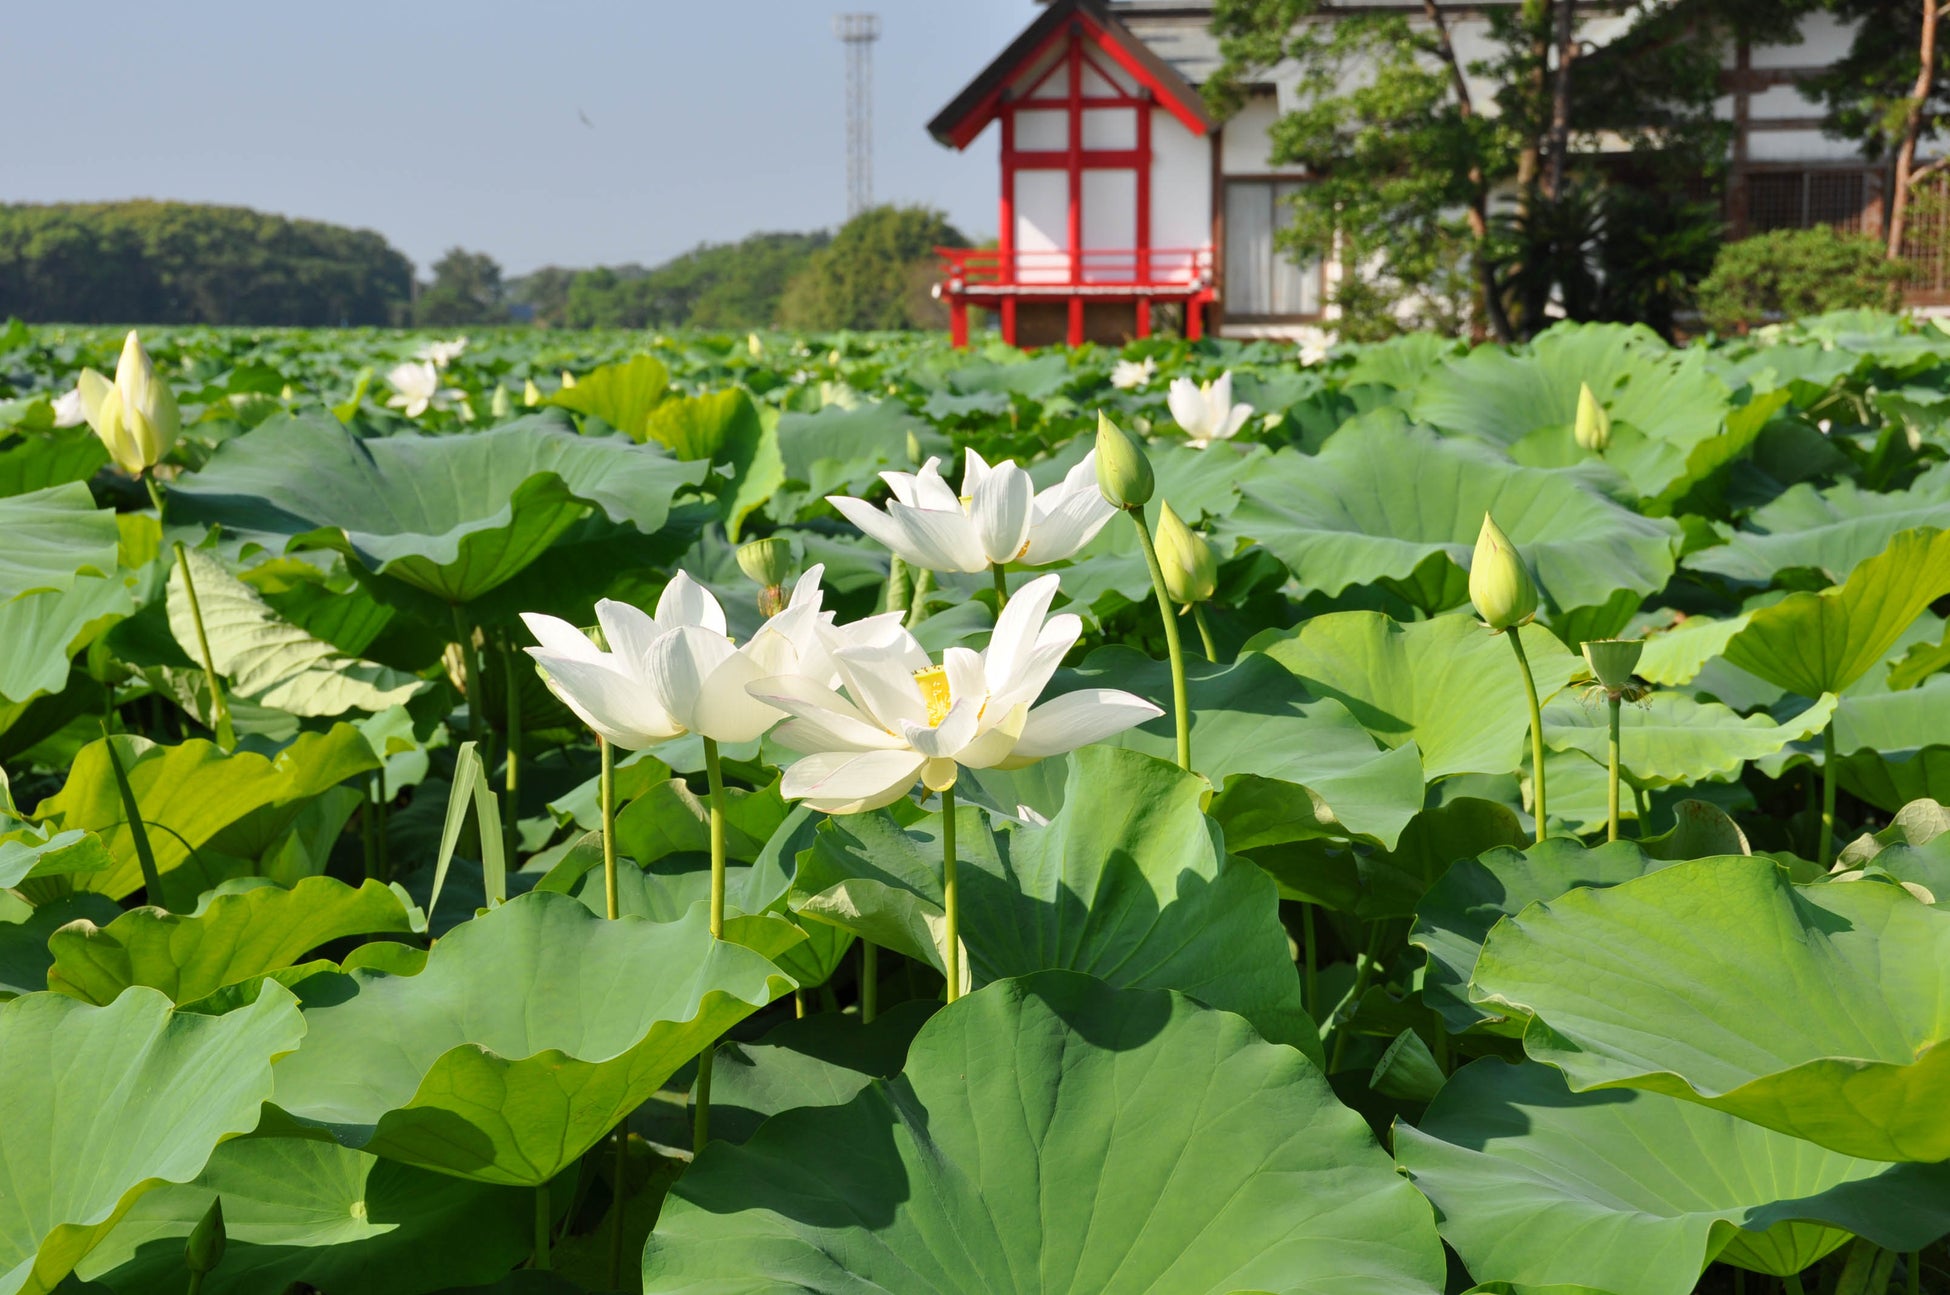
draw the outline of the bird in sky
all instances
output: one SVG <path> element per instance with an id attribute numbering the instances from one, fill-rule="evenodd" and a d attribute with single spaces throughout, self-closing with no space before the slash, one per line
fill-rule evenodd
<path id="1" fill-rule="evenodd" d="M 578 107 L 577 111 L 580 121 L 589 128 L 594 129 L 594 123 L 588 116 L 584 110 Z"/>

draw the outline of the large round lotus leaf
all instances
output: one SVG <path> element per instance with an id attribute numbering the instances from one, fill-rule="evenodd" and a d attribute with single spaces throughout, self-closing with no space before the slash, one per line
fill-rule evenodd
<path id="1" fill-rule="evenodd" d="M 152 906 L 127 911 L 102 927 L 82 919 L 60 929 L 48 941 L 55 960 L 48 979 L 49 988 L 97 1005 L 111 1001 L 130 985 L 141 984 L 161 990 L 178 1003 L 194 1002 L 226 986 L 294 965 L 307 952 L 343 936 L 424 930 L 424 917 L 402 888 L 370 880 L 355 888 L 328 876 L 313 876 L 287 889 L 260 877 L 227 882 L 205 897 L 194 914 L 174 914 Z"/>
<path id="2" fill-rule="evenodd" d="M 1836 698 L 1828 695 L 1783 724 L 1764 714 L 1743 716 L 1716 702 L 1700 702 L 1681 693 L 1660 691 L 1635 704 L 1620 706 L 1620 764 L 1627 779 L 1646 789 L 1729 778 L 1748 764 L 1818 734 L 1836 712 Z M 1559 697 L 1544 709 L 1545 742 L 1551 749 L 1580 752 L 1601 764 L 1608 764 L 1610 736 L 1608 706 L 1601 695 L 1594 698 Z"/>
<path id="3" fill-rule="evenodd" d="M 1778 1276 L 1799 1271 L 1859 1233 L 1892 1250 L 1917 1250 L 1950 1230 L 1950 1165 L 1898 1165 L 1849 1157 L 1708 1108 L 1648 1091 L 1569 1092 L 1560 1073 L 1546 1066 L 1484 1059 L 1453 1075 L 1416 1127 L 1397 1122 L 1394 1143 L 1400 1166 L 1437 1207 L 1440 1230 L 1476 1279 L 1530 1287 L 1564 1283 L 1622 1295 L 1689 1295 L 1710 1259 Z"/>
<path id="4" fill-rule="evenodd" d="M 1086 972 L 1120 986 L 1172 989 L 1249 1018 L 1269 1037 L 1317 1049 L 1317 1033 L 1300 1004 L 1300 982 L 1278 914 L 1277 886 L 1262 870 L 1228 854 L 1220 828 L 1200 810 L 1210 786 L 1166 761 L 1115 748 L 1087 747 L 1076 753 L 1062 808 L 1047 826 L 985 830 L 983 815 L 967 807 L 957 811 L 957 843 L 960 935 L 976 985 L 1051 968 Z M 800 862 L 790 902 L 804 915 L 846 927 L 862 937 L 939 967 L 942 849 L 938 815 L 905 827 L 885 812 L 832 819 Z"/>
<path id="5" fill-rule="evenodd" d="M 129 584 L 119 577 L 76 574 L 67 588 L 30 592 L 0 603 L 0 642 L 8 646 L 0 658 L 0 699 L 23 702 L 42 694 L 60 692 L 68 683 L 71 659 L 109 624 L 132 613 L 136 609 Z"/>
<path id="6" fill-rule="evenodd" d="M 569 896 L 532 891 L 459 926 L 435 946 L 420 974 L 404 977 L 364 970 L 306 981 L 307 1046 L 278 1065 L 274 1105 L 299 1121 L 326 1131 L 344 1145 L 480 1181 L 532 1185 L 552 1179 L 733 1024 L 794 987 L 764 957 L 740 945 L 712 940 L 702 907 L 675 923 L 600 918 Z"/>
<path id="7" fill-rule="evenodd" d="M 298 1046 L 305 1029 L 289 993 L 268 985 L 254 1003 L 217 1017 L 177 1013 L 163 994 L 138 987 L 105 1008 L 50 994 L 29 994 L 0 1006 L 0 1295 L 49 1292 L 108 1232 L 139 1196 L 161 1182 L 184 1182 L 196 1176 L 219 1141 L 253 1129 L 272 1087 L 272 1060 Z"/>
<path id="8" fill-rule="evenodd" d="M 1212 807 L 1233 850 L 1295 839 L 1356 836 L 1390 848 L 1425 798 L 1419 754 L 1412 741 L 1393 749 L 1381 746 L 1341 701 L 1313 695 L 1293 673 L 1265 654 L 1245 653 L 1233 664 L 1186 661 L 1191 710 L 1192 767 L 1222 791 Z M 1086 687 L 1119 688 L 1152 700 L 1166 713 L 1105 743 L 1175 760 L 1175 725 L 1169 664 L 1116 645 L 1093 652 L 1076 671 L 1059 671 L 1046 696 Z"/>
<path id="9" fill-rule="evenodd" d="M 301 1281 L 320 1290 L 368 1295 L 417 1295 L 450 1282 L 491 1282 L 521 1261 L 531 1250 L 534 1206 L 531 1193 L 428 1173 L 330 1143 L 296 1138 L 245 1138 L 221 1145 L 201 1174 L 189 1184 L 163 1186 L 142 1197 L 80 1271 L 120 1295 L 180 1295 L 184 1285 L 184 1241 L 215 1199 L 221 1197 L 227 1240 L 223 1258 L 202 1284 L 203 1295 L 265 1295 Z"/>
<path id="10" fill-rule="evenodd" d="M 52 957 L 48 942 L 53 933 L 66 923 L 84 918 L 107 924 L 123 912 L 117 904 L 104 895 L 82 891 L 31 908 L 17 897 L 0 895 L 0 1000 L 45 990 Z"/>
<path id="11" fill-rule="evenodd" d="M 1302 585 L 1333 596 L 1350 587 L 1387 582 L 1429 613 L 1461 605 L 1467 600 L 1466 567 L 1486 512 L 1493 514 L 1534 571 L 1541 594 L 1556 612 L 1605 606 L 1621 593 L 1643 596 L 1663 588 L 1673 572 L 1677 526 L 1627 510 L 1585 484 L 1576 470 L 1520 466 L 1487 444 L 1445 437 L 1409 423 L 1397 410 L 1383 410 L 1351 420 L 1311 458 L 1287 449 L 1276 454 L 1242 487 L 1243 499 L 1234 523 L 1285 563 Z"/>
<path id="12" fill-rule="evenodd" d="M 300 716 L 332 716 L 355 710 L 375 713 L 405 702 L 429 685 L 424 679 L 350 656 L 277 614 L 254 589 L 232 575 L 219 559 L 198 549 L 185 553 L 193 575 L 203 641 L 198 639 L 199 621 L 192 609 L 180 564 L 171 568 L 166 602 L 172 634 L 187 653 L 197 653 L 206 641 L 216 670 L 225 679 L 228 695 Z"/>
<path id="13" fill-rule="evenodd" d="M 7 537 L 0 547 L 0 602 L 9 601 L 25 593 L 40 590 L 67 590 L 81 573 L 107 577 L 116 571 L 119 533 L 113 510 L 98 509 L 85 483 L 73 482 L 10 497 L 0 497 L 0 535 Z"/>
<path id="14" fill-rule="evenodd" d="M 960 1295 L 1156 1292 L 1191 1295 L 1283 1290 L 1340 1295 L 1425 1295 L 1442 1289 L 1444 1268 L 1427 1203 L 1396 1173 L 1362 1120 L 1337 1102 L 1318 1067 L 1293 1049 L 1264 1042 L 1244 1019 L 1162 991 L 1118 990 L 1076 973 L 1052 972 L 993 985 L 944 1008 L 918 1033 L 899 1078 L 873 1082 L 847 1105 L 789 1112 L 771 1119 L 745 1145 L 713 1144 L 680 1179 L 644 1252 L 644 1290 L 659 1295 L 775 1291 Z"/>
<path id="15" fill-rule="evenodd" d="M 563 427 L 557 415 L 525 418 L 467 435 L 360 438 L 331 418 L 278 417 L 223 445 L 205 469 L 180 479 L 170 490 L 171 518 L 219 524 L 231 531 L 286 541 L 286 547 L 323 546 L 344 550 L 366 566 L 453 603 L 471 601 L 509 579 L 539 557 L 552 541 L 594 508 L 647 534 L 662 527 L 675 491 L 702 481 L 709 464 L 677 462 L 659 448 L 612 437 L 579 437 Z"/>
<path id="16" fill-rule="evenodd" d="M 1352 611 L 1315 616 L 1291 630 L 1263 631 L 1246 645 L 1285 665 L 1314 694 L 1339 700 L 1380 741 L 1393 748 L 1412 741 L 1420 751 L 1424 776 L 1430 780 L 1456 773 L 1511 773 L 1521 769 L 1527 751 L 1528 703 L 1520 670 L 1508 642 L 1468 615 L 1441 616 L 1405 624 L 1378 612 Z M 1583 662 L 1543 627 L 1530 624 L 1520 631 L 1541 698 L 1549 699 L 1584 671 Z"/>
<path id="17" fill-rule="evenodd" d="M 1421 996 L 1454 1032 L 1485 1024 L 1503 1033 L 1522 1026 L 1520 1015 L 1514 1027 L 1505 1027 L 1506 1018 L 1469 1001 L 1467 990 L 1485 939 L 1498 922 L 1537 901 L 1555 898 L 1578 887 L 1610 887 L 1668 865 L 1627 840 L 1588 849 L 1575 839 L 1554 837 L 1523 849 L 1500 848 L 1454 862 L 1415 908 L 1415 922 L 1407 940 L 1428 954 Z"/>
<path id="18" fill-rule="evenodd" d="M 248 750 L 226 753 L 213 743 L 193 738 L 171 747 L 128 736 L 100 739 L 81 749 L 61 790 L 38 804 L 34 817 L 54 830 L 84 829 L 99 834 L 114 858 L 114 867 L 82 878 L 82 886 L 120 898 L 142 888 L 142 873 L 106 744 L 115 742 L 169 898 L 180 908 L 228 876 L 223 859 L 256 860 L 296 820 L 306 803 L 351 777 L 380 767 L 370 745 L 354 726 L 340 723 L 324 733 L 305 733 L 271 758 Z"/>
<path id="19" fill-rule="evenodd" d="M 1822 490 L 1803 482 L 1751 513 L 1726 544 L 1700 550 L 1684 560 L 1686 566 L 1751 584 L 1770 584 L 1780 572 L 1816 570 L 1830 583 L 1842 583 L 1860 563 L 1882 552 L 1899 532 L 1917 527 L 1950 528 L 1950 464 L 1940 464 L 1903 491 L 1890 493 L 1867 492 L 1848 479 Z"/>
<path id="20" fill-rule="evenodd" d="M 1880 554 L 1857 565 L 1843 586 L 1818 593 L 1800 592 L 1749 613 L 1745 625 L 1727 641 L 1724 651 L 1727 661 L 1771 683 L 1809 698 L 1844 690 L 1880 661 L 1932 602 L 1950 592 L 1950 531 L 1919 529 L 1899 533 Z"/>
<path id="21" fill-rule="evenodd" d="M 864 1025 L 856 1014 L 823 1012 L 781 1023 L 756 1043 L 724 1042 L 715 1054 L 710 1129 L 712 1138 L 743 1142 L 767 1119 L 783 1111 L 805 1107 L 844 1105 L 875 1078 L 890 1079 L 900 1072 L 914 1035 L 940 1005 L 932 1000 L 906 1000 Z"/>
<path id="22" fill-rule="evenodd" d="M 1766 858 L 1718 858 L 1677 865 L 1606 890 L 1578 890 L 1532 906 L 1499 924 L 1485 940 L 1470 989 L 1475 1001 L 1535 1017 L 1525 1035 L 1525 1051 L 1564 1070 L 1574 1088 L 1642 1087 L 1693 1100 L 1848 1154 L 1881 1160 L 1950 1159 L 1950 1123 L 1942 1119 L 1950 1088 L 1950 1013 L 1950 913 L 1928 907 L 1899 886 L 1875 880 L 1798 886 Z"/>

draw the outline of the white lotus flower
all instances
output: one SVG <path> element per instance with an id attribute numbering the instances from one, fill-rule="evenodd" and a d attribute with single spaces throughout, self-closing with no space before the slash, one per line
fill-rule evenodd
<path id="1" fill-rule="evenodd" d="M 387 382 L 396 391 L 385 403 L 390 407 L 401 408 L 408 418 L 418 417 L 430 407 L 444 408 L 448 401 L 460 398 L 465 394 L 457 389 L 441 387 L 439 373 L 432 362 L 402 363 L 388 373 Z"/>
<path id="2" fill-rule="evenodd" d="M 967 449 L 960 496 L 942 480 L 938 458 L 929 458 L 918 473 L 882 472 L 893 495 L 884 512 L 857 498 L 829 496 L 828 501 L 865 533 L 908 562 L 934 571 L 975 573 L 1012 562 L 1037 567 L 1071 556 L 1091 540 L 1116 511 L 1096 487 L 1094 449 L 1056 485 L 1037 494 L 1027 473 L 1010 459 L 991 466 L 974 449 Z"/>
<path id="3" fill-rule="evenodd" d="M 1142 387 L 1151 381 L 1157 370 L 1155 359 L 1148 357 L 1141 361 L 1119 360 L 1114 364 L 1110 378 L 1112 385 L 1119 390 L 1131 390 Z"/>
<path id="4" fill-rule="evenodd" d="M 429 362 L 439 368 L 444 368 L 462 356 L 470 340 L 464 336 L 450 341 L 426 343 L 416 354 L 416 358 Z"/>
<path id="5" fill-rule="evenodd" d="M 1035 705 L 1054 671 L 1082 632 L 1079 617 L 1066 613 L 1044 619 L 1059 586 L 1052 573 L 1029 582 L 1008 601 L 983 652 L 951 647 L 937 666 L 911 635 L 894 624 L 874 639 L 840 647 L 833 653 L 844 683 L 844 694 L 801 675 L 782 675 L 752 684 L 752 694 L 792 716 L 774 734 L 780 744 L 804 754 L 786 770 L 781 793 L 826 813 L 860 812 L 892 804 L 919 780 L 935 792 L 953 787 L 960 768 L 1019 767 L 1114 735 L 1162 714 L 1161 709 L 1130 693 L 1108 689 L 1084 689 Z"/>
<path id="6" fill-rule="evenodd" d="M 627 603 L 604 599 L 596 604 L 597 618 L 610 650 L 599 649 L 580 629 L 556 617 L 526 612 L 522 618 L 541 646 L 526 649 L 542 668 L 548 686 L 585 724 L 618 748 L 643 749 L 691 732 L 726 744 L 753 740 L 767 731 L 783 714 L 746 691 L 750 682 L 782 673 L 799 673 L 834 682 L 840 677 L 829 648 L 853 641 L 831 627 L 832 613 L 822 611 L 821 566 L 813 566 L 799 579 L 788 606 L 767 621 L 745 646 L 733 646 L 722 607 L 709 591 L 680 570 L 661 594 L 654 617 Z M 886 616 L 859 623 L 869 640 L 885 632 Z"/>
<path id="7" fill-rule="evenodd" d="M 1317 325 L 1307 325 L 1298 330 L 1294 339 L 1298 348 L 1300 363 L 1304 366 L 1313 366 L 1324 361 L 1336 340 L 1333 333 Z"/>
<path id="8" fill-rule="evenodd" d="M 1168 404 L 1176 422 L 1188 434 L 1192 448 L 1204 449 L 1213 441 L 1232 439 L 1254 412 L 1250 404 L 1232 404 L 1232 376 L 1229 371 L 1214 381 L 1198 384 L 1185 377 L 1176 378 L 1169 389 Z"/>
<path id="9" fill-rule="evenodd" d="M 51 401 L 54 428 L 66 428 L 76 426 L 85 421 L 85 409 L 81 393 L 78 387 L 61 394 Z"/>

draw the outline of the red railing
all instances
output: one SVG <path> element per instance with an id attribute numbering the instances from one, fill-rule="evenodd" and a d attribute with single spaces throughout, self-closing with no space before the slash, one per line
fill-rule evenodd
<path id="1" fill-rule="evenodd" d="M 1212 286 L 1213 252 L 1209 246 L 1200 248 L 1088 249 L 1073 253 L 1063 249 L 1017 250 L 1006 257 L 1000 249 L 937 248 L 946 289 L 950 294 L 971 291 L 985 294 L 1067 288 L 1126 289 L 1173 292 L 1194 291 Z"/>

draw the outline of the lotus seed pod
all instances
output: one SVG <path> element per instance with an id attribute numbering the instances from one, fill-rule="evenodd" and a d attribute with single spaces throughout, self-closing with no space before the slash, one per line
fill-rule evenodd
<path id="1" fill-rule="evenodd" d="M 1141 446 L 1100 411 L 1095 446 L 1095 468 L 1100 491 L 1106 500 L 1119 509 L 1140 509 L 1151 499 L 1155 488 L 1153 471 Z"/>
<path id="2" fill-rule="evenodd" d="M 222 1260 L 227 1240 L 221 1205 L 221 1196 L 212 1200 L 208 1210 L 195 1226 L 187 1239 L 185 1251 L 185 1266 L 191 1274 L 206 1274 L 215 1269 Z"/>
<path id="3" fill-rule="evenodd" d="M 761 588 L 758 604 L 762 613 L 768 616 L 776 615 L 787 603 L 786 585 L 792 574 L 793 559 L 789 541 L 779 537 L 770 537 L 745 544 L 737 550 L 737 561 L 743 573 Z"/>
<path id="4" fill-rule="evenodd" d="M 1577 444 L 1587 451 L 1603 455 L 1611 441 L 1611 418 L 1588 385 L 1581 383 L 1574 429 L 1574 434 Z"/>
<path id="5" fill-rule="evenodd" d="M 1534 617 L 1538 604 L 1537 591 L 1523 560 L 1507 536 L 1486 512 L 1473 555 L 1468 584 L 1470 598 L 1478 614 L 1491 629 L 1499 632 L 1521 626 Z"/>
<path id="6" fill-rule="evenodd" d="M 1621 640 L 1612 639 L 1587 641 L 1583 646 L 1583 653 L 1593 676 L 1607 691 L 1618 692 L 1629 686 L 1644 645 L 1643 640 Z"/>
<path id="7" fill-rule="evenodd" d="M 1184 523 L 1167 502 L 1162 505 L 1155 536 L 1155 543 L 1167 591 L 1174 602 L 1189 604 L 1211 600 L 1216 588 L 1217 568 L 1216 555 L 1208 542 Z"/>

